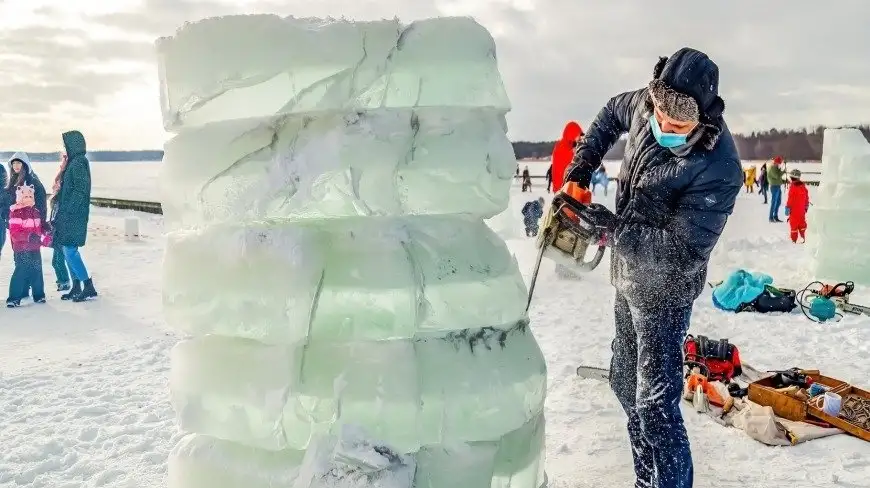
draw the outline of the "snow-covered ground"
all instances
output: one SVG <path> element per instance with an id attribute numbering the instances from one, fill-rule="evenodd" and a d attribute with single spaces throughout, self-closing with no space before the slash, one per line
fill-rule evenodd
<path id="1" fill-rule="evenodd" d="M 120 232 L 127 212 L 93 209 L 90 239 L 82 252 L 101 295 L 97 301 L 81 304 L 62 302 L 50 291 L 48 303 L 0 312 L 0 487 L 165 487 L 166 456 L 178 437 L 167 392 L 168 353 L 177 338 L 162 322 L 160 300 L 162 255 L 161 218 L 140 214 L 145 235 L 140 242 L 126 242 Z M 607 261 L 581 281 L 557 280 L 552 263 L 544 263 L 530 314 L 533 328 L 549 363 L 547 418 L 548 439 L 547 468 L 552 488 L 629 487 L 634 479 L 622 411 L 606 384 L 576 378 L 573 370 L 578 363 L 607 365 L 610 355 L 613 289 L 609 286 Z M 764 446 L 687 409 L 686 416 L 696 467 L 696 488 L 870 487 L 870 444 L 844 435 L 781 449 Z M 788 315 L 729 315 L 713 309 L 708 289 L 697 302 L 690 332 L 728 338 L 739 346 L 744 360 L 759 368 L 818 367 L 827 373 L 870 387 L 870 319 L 850 316 L 838 324 L 813 324 L 798 312 Z M 802 287 L 810 281 L 804 247 L 788 242 L 786 224 L 769 224 L 759 196 L 741 194 L 736 211 L 712 259 L 709 280 L 719 280 L 737 267 L 768 272 L 783 286 Z M 523 237 L 519 210 L 524 202 L 543 193 L 522 193 L 515 187 L 509 209 L 490 223 L 507 241 L 528 279 L 534 262 L 533 240 Z M 12 268 L 8 246 L 0 262 L 0 284 L 6 285 Z M 50 252 L 44 253 L 45 275 L 51 290 Z M 870 304 L 870 292 L 862 287 L 856 301 Z M 602 201 L 612 206 L 612 195 Z"/>

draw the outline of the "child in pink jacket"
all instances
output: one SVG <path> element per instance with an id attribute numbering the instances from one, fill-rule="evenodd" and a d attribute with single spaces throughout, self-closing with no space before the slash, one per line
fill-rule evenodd
<path id="1" fill-rule="evenodd" d="M 9 222 L 9 233 L 14 255 L 14 270 L 10 281 L 8 298 L 6 302 L 8 308 L 14 308 L 20 306 L 22 299 L 28 296 L 30 290 L 35 303 L 45 303 L 45 297 L 41 258 L 42 234 L 42 217 L 35 206 L 34 193 L 34 187 L 29 185 L 21 185 L 16 188 L 16 203 L 10 207 Z"/>

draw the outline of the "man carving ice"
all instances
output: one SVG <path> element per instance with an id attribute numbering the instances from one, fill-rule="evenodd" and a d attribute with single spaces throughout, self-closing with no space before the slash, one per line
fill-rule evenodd
<path id="1" fill-rule="evenodd" d="M 599 113 L 575 151 L 575 158 L 566 172 L 566 179 L 588 189 L 593 172 L 600 166 L 603 157 L 624 132 L 628 137 L 617 193 L 615 215 L 605 208 L 594 216 L 611 231 L 607 242 L 612 248 L 611 281 L 615 288 L 615 338 L 612 344 L 611 386 L 628 416 L 628 432 L 632 448 L 637 488 L 689 488 L 693 482 L 693 467 L 689 444 L 679 405 L 683 387 L 682 344 L 688 329 L 692 306 L 703 289 L 709 257 L 733 209 L 736 198 L 742 186 L 743 175 L 736 146 L 722 117 L 724 102 L 718 95 L 719 67 L 702 52 L 684 47 L 669 58 L 660 58 L 648 87 L 614 96 Z"/>

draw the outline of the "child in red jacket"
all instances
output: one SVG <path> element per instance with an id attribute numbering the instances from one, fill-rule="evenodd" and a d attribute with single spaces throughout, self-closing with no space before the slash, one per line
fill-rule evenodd
<path id="1" fill-rule="evenodd" d="M 8 308 L 14 308 L 20 306 L 21 299 L 25 298 L 31 290 L 34 303 L 45 303 L 45 297 L 40 248 L 42 244 L 42 217 L 35 206 L 34 193 L 34 187 L 29 185 L 21 185 L 16 188 L 16 203 L 10 207 L 9 222 L 9 233 L 14 255 L 14 270 L 10 281 L 8 298 L 6 302 Z"/>
<path id="2" fill-rule="evenodd" d="M 789 172 L 790 182 L 785 210 L 785 214 L 788 218 L 790 226 L 790 236 L 792 241 L 796 243 L 799 235 L 802 239 L 802 243 L 806 242 L 805 233 L 807 227 L 806 216 L 809 206 L 809 196 L 807 187 L 801 180 L 801 172 L 796 169 Z"/>

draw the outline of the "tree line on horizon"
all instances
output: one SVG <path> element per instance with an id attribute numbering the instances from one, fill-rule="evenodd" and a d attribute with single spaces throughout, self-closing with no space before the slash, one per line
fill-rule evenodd
<path id="1" fill-rule="evenodd" d="M 734 134 L 740 157 L 745 160 L 768 160 L 778 155 L 790 161 L 821 161 L 824 126 L 807 129 L 792 129 L 786 130 L 774 129 L 746 134 Z M 163 157 L 163 150 L 109 151 L 90 151 L 88 155 L 91 161 L 102 162 L 145 161 L 160 161 Z M 532 159 L 550 159 L 555 141 L 542 141 L 538 142 L 518 141 L 512 143 L 517 160 Z M 34 152 L 28 154 L 34 162 L 59 162 L 59 152 L 44 153 Z M 625 146 L 625 138 L 621 138 L 604 159 L 618 160 L 622 159 Z M 12 151 L 0 151 L 0 158 L 4 162 L 12 156 Z M 870 125 L 858 126 L 870 141 Z"/>
<path id="2" fill-rule="evenodd" d="M 792 129 L 786 130 L 774 129 L 746 134 L 735 134 L 734 137 L 741 159 L 746 160 L 767 160 L 779 155 L 787 160 L 796 161 L 820 161 L 822 156 L 823 133 L 826 128 L 822 126 L 808 129 Z M 555 141 L 544 141 L 538 142 L 518 141 L 513 143 L 514 151 L 518 160 L 529 159 L 550 159 Z M 623 136 L 605 157 L 605 159 L 614 160 L 622 159 L 626 142 Z M 870 125 L 857 126 L 870 141 Z"/>

